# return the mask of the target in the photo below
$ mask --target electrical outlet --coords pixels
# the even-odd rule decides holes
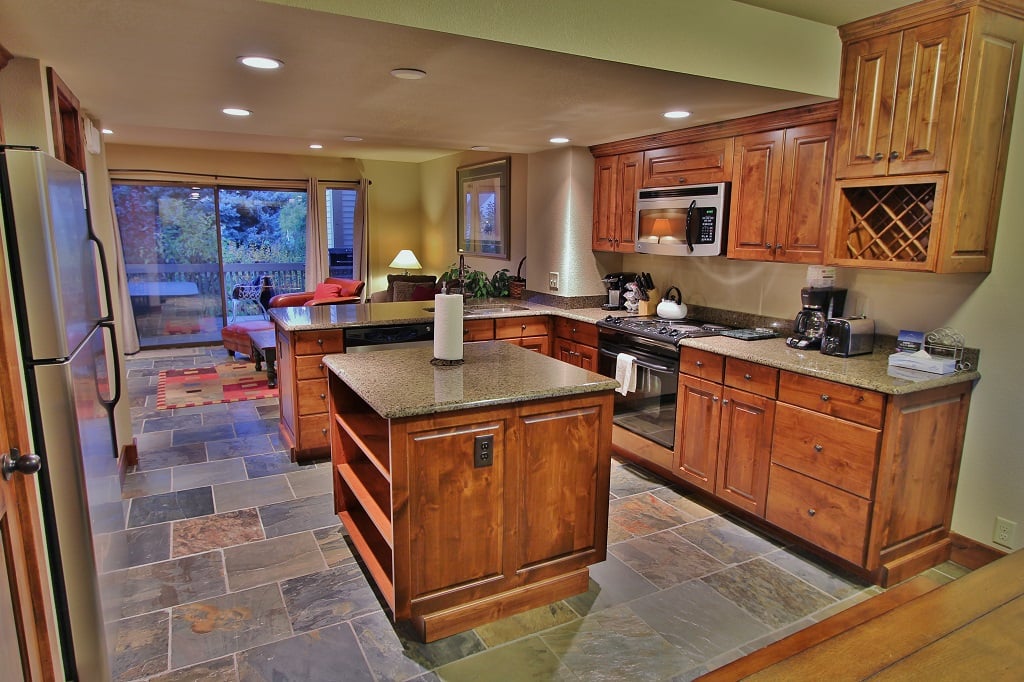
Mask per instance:
[[[559,272],[549,272],[549,290],[556,291],[559,287]]]
[[[993,538],[994,543],[1008,548],[1012,548],[1016,530],[1017,523],[1001,517],[996,517],[995,528]]]
[[[474,467],[478,468],[491,466],[493,462],[494,435],[479,435],[474,438]]]

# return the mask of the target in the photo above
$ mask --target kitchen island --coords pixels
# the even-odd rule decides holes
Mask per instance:
[[[327,354],[330,429],[335,509],[396,620],[410,620],[420,636],[428,642],[588,590],[589,565],[605,559],[614,380],[504,342],[466,343],[464,365],[435,368],[429,346],[355,355]]]

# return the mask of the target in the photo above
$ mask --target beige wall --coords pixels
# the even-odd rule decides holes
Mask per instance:
[[[364,160],[362,162],[364,175],[373,182],[369,190],[369,204],[370,278],[366,287],[367,294],[387,288],[386,274],[398,272],[387,267],[401,249],[411,249],[419,256],[422,242],[421,225],[420,167],[416,164]],[[421,259],[425,274],[435,274]]]

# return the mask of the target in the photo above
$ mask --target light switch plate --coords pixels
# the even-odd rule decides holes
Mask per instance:
[[[556,291],[559,287],[559,272],[549,272],[549,290]]]

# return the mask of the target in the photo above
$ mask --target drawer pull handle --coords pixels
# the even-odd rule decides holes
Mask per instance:
[[[815,451],[819,453],[823,451],[823,445],[819,444],[816,444],[813,446]]]
[[[752,379],[752,375],[748,373],[744,374],[744,379],[749,381],[750,380]]]
[[[698,368],[702,368],[704,365],[705,364],[701,361],[700,360],[696,361],[696,365]]]
[[[321,361],[318,366],[319,370],[323,371],[322,370],[324,369],[324,365]]]
[[[318,338],[316,342],[317,342],[318,345],[322,346],[324,342],[322,338]]]
[[[678,177],[678,183],[683,184],[687,183],[686,182],[686,177]]]
[[[326,435],[328,431],[328,429],[326,428],[322,428],[321,430],[322,434]]]
[[[527,328],[527,326],[526,324],[522,324],[521,327],[521,328],[524,332]]]
[[[816,510],[812,508],[811,508],[807,510],[808,517],[809,516],[811,517],[815,516],[816,512]]]
[[[827,394],[822,394],[820,397],[822,401],[826,402],[830,400],[830,396]]]
[[[321,400],[326,399],[326,395],[323,393],[321,393],[320,396]]]

